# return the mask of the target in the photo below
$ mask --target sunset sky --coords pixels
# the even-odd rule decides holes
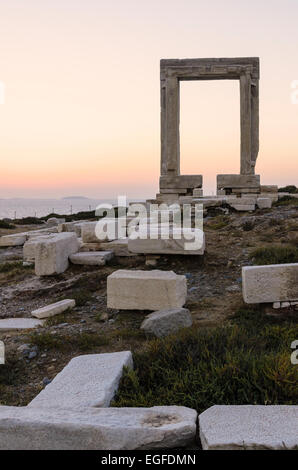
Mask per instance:
[[[57,197],[80,195],[98,198],[110,198],[122,194],[132,197],[154,197],[158,189],[160,149],[159,62],[161,58],[185,58],[259,56],[261,64],[260,99],[260,149],[256,170],[263,184],[298,184],[298,104],[291,103],[291,83],[298,78],[298,0],[208,0],[34,0],[0,0],[0,82],[5,83],[5,103],[0,105],[0,198],[17,197]],[[239,85],[237,81],[202,82],[182,82],[181,89],[181,174],[203,174],[205,194],[215,190],[216,173],[238,173],[240,164],[240,136]]]

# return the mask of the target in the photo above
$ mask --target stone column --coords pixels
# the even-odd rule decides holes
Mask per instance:
[[[240,174],[254,174],[254,169],[251,164],[251,145],[252,141],[251,124],[251,77],[249,73],[245,73],[240,75],[240,114],[241,136],[241,161]]]
[[[161,79],[160,86],[160,114],[161,136],[161,162],[160,175],[163,176],[167,175],[167,156],[166,147],[167,149],[166,140],[166,81],[165,79]]]
[[[166,163],[166,174],[170,176],[179,175],[180,173],[180,159],[179,124],[179,108],[180,104],[179,93],[179,81],[175,78],[170,77],[166,79],[165,94],[165,112],[166,122],[163,131],[165,134],[165,147],[163,150],[163,156]],[[164,162],[162,167],[165,167]]]
[[[259,150],[259,81],[260,80],[256,79],[251,81],[251,163],[254,171],[255,166]]]

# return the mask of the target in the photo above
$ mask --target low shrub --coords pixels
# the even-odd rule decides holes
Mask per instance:
[[[275,207],[281,206],[294,205],[298,205],[298,198],[292,197],[287,195],[282,197],[279,200],[273,203],[273,206],[277,206]]]
[[[289,186],[282,187],[278,189],[278,192],[283,192],[290,193],[294,194],[292,193],[298,193],[298,188],[294,185],[287,185]]]
[[[258,248],[251,253],[250,256],[253,261],[256,265],[268,265],[273,264],[294,263],[298,262],[298,248],[294,246],[288,245],[283,246],[277,245],[276,246],[262,247]]]
[[[296,404],[298,399],[298,368],[290,362],[291,342],[298,337],[298,323],[288,321],[277,324],[257,311],[243,308],[228,326],[204,329],[195,327],[182,330],[177,334],[161,339],[151,341],[145,351],[134,354],[135,370],[126,370],[112,406],[123,407],[167,405],[181,405],[193,408],[200,413],[214,404]]]
[[[16,226],[8,222],[1,220],[0,221],[0,228],[3,229],[14,229],[15,227]]]

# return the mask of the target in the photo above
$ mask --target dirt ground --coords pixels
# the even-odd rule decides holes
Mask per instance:
[[[123,311],[111,310],[106,307],[106,277],[114,271],[123,268],[172,270],[187,277],[188,289],[187,308],[191,311],[194,323],[203,328],[228,322],[230,317],[243,303],[241,289],[241,266],[253,264],[250,253],[258,247],[287,244],[298,247],[298,206],[289,205],[251,213],[232,213],[228,215],[208,214],[204,222],[204,229],[206,236],[206,250],[204,256],[160,256],[155,267],[147,266],[145,256],[114,258],[107,266],[101,267],[72,266],[62,275],[39,278],[35,276],[33,268],[24,267],[20,264],[8,272],[0,272],[0,318],[17,317],[31,317],[31,311],[64,298],[76,298],[77,306],[69,312],[51,318],[44,326],[33,331],[0,333],[0,340],[4,341],[6,350],[6,365],[0,368],[0,403],[8,405],[27,405],[35,396],[73,357],[82,354],[129,350],[135,351],[145,348],[148,341],[139,328],[141,323],[148,312]],[[22,248],[0,249],[0,263],[13,262],[22,258]],[[0,235],[29,230],[36,230],[37,226],[22,226],[15,230],[0,229]],[[268,314],[276,314],[272,306],[267,305]]]

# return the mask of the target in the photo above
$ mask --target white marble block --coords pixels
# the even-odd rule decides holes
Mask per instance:
[[[294,301],[298,299],[298,263],[292,263],[290,264],[285,264],[258,266],[250,266],[242,268],[242,278],[243,298],[245,302],[249,304],[258,303],[271,303],[285,301]]]
[[[0,450],[121,450],[125,451],[132,450],[177,448],[194,444],[196,430],[197,412],[192,409],[180,406],[161,406],[149,408],[104,408],[66,409],[54,407],[50,408],[18,407],[0,406]]]
[[[123,371],[123,366],[133,368],[132,355],[130,351],[121,351],[121,352],[98,354],[84,355],[73,358],[63,370],[57,375],[53,381],[32,400],[28,406],[37,408],[46,407],[69,408],[76,410],[80,408],[93,407],[108,407],[118,387]]]
[[[0,237],[0,247],[23,246],[27,239],[27,233],[16,233],[18,234],[5,235]]]
[[[30,318],[9,318],[5,319],[1,319],[0,322],[0,330],[1,332],[5,331],[16,330],[31,329],[42,326],[43,325],[43,321]]]
[[[70,255],[69,259],[73,264],[86,265],[105,265],[107,261],[109,261],[113,256],[114,255],[112,251],[96,251],[92,252],[81,252]]]
[[[290,405],[279,406],[279,405],[268,406],[256,405],[216,405],[199,414],[199,422],[200,436],[203,450],[290,450],[298,447],[298,406]]]
[[[26,261],[30,262],[34,262],[35,258],[35,253],[36,247],[40,241],[45,240],[51,238],[52,235],[47,234],[45,235],[41,235],[29,238],[25,243],[23,247],[23,260]]]
[[[59,314],[71,308],[75,307],[75,300],[73,299],[65,299],[38,309],[35,310],[31,312],[32,316],[33,316],[40,319],[51,317]]]
[[[173,227],[169,227],[169,236],[166,238],[162,238],[162,231],[166,229],[161,223],[158,228],[153,225],[147,225],[143,228],[141,228],[140,232],[148,233],[148,238],[138,238],[134,239],[129,236],[128,245],[128,250],[133,253],[146,254],[171,254],[194,255],[203,255],[205,250],[205,235],[203,231],[199,229],[190,228],[188,229],[184,229]],[[150,238],[150,232],[157,234],[158,238]]]
[[[119,270],[107,277],[107,306],[110,308],[136,310],[158,310],[181,307],[186,303],[187,288],[186,277],[183,275],[178,275],[171,271],[165,271],[155,270],[151,271],[133,270]]]
[[[61,233],[53,235],[49,238],[38,242],[35,249],[35,271],[36,275],[40,276],[58,274],[63,272],[68,268],[69,264],[68,257],[79,250],[79,246],[78,239],[75,233],[69,232],[71,233]]]
[[[257,199],[257,205],[259,209],[271,208],[272,206],[272,199],[269,197],[261,197]]]

